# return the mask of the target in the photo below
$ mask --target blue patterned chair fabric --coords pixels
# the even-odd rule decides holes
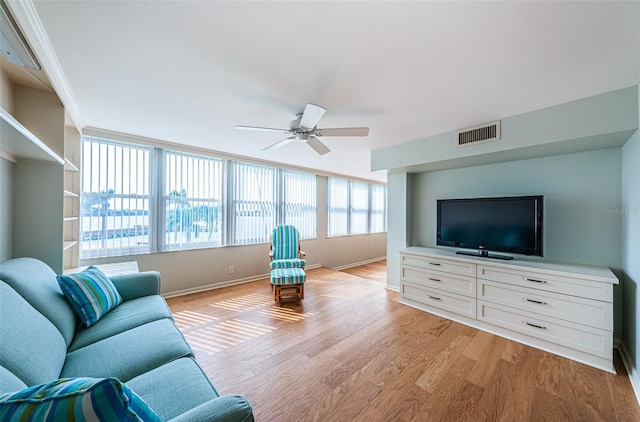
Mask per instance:
[[[274,299],[279,305],[281,302],[283,297],[291,297],[297,300],[301,300],[304,299],[304,284],[306,280],[306,272],[301,268],[282,268],[280,269],[273,269],[271,272],[271,284],[274,289]],[[286,293],[293,290],[293,295],[289,294],[283,294],[283,289]]]
[[[307,262],[303,259],[306,254],[300,250],[299,233],[297,229],[291,225],[282,225],[275,228],[272,233],[271,240],[271,249],[270,254],[271,260],[270,265],[270,269],[304,268]]]
[[[303,269],[299,268],[284,268],[282,269],[275,269],[271,271],[271,283],[274,285],[290,285],[301,284],[306,281],[306,274]]]

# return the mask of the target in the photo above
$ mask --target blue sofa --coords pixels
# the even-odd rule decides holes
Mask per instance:
[[[62,378],[88,377],[95,378],[117,378],[139,397],[164,421],[253,421],[251,406],[244,397],[236,395],[219,395],[193,357],[193,352],[174,322],[170,311],[160,292],[160,275],[156,272],[145,272],[109,277],[124,301],[90,327],[79,324],[79,319],[61,291],[54,272],[44,262],[31,258],[18,258],[0,263],[0,394],[21,390]]]

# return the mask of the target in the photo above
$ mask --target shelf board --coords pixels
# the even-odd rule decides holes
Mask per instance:
[[[22,159],[53,162],[60,164],[64,164],[64,160],[59,156],[37,137],[19,122],[10,114],[4,109],[0,107],[0,138],[2,141],[0,148],[5,152],[18,159]]]
[[[68,217],[64,217],[64,221],[67,222],[74,221],[78,220],[78,217],[76,216],[72,216]]]
[[[80,197],[78,196],[80,195],[73,192],[65,190],[64,192],[64,196],[76,198]]]
[[[80,171],[79,170],[68,158],[65,158],[64,161],[65,170],[76,172]]]
[[[67,241],[64,241],[63,244],[63,250],[66,250],[72,247],[77,244],[78,244],[78,241],[76,240],[71,240]]]

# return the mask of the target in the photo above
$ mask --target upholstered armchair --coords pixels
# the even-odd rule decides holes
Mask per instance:
[[[305,258],[305,252],[300,250],[300,238],[298,230],[293,225],[283,225],[275,227],[271,236],[271,245],[269,255],[271,260],[270,265],[270,269],[295,268],[304,268],[306,264]]]

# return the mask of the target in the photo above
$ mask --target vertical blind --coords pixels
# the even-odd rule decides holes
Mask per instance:
[[[240,244],[268,243],[274,226],[282,224],[291,224],[298,228],[302,239],[314,239],[317,234],[317,178],[315,174],[142,145],[85,135],[83,139],[81,217],[81,259],[160,251]],[[338,236],[386,230],[386,187],[338,178],[328,178],[328,236]]]
[[[240,162],[233,162],[232,200],[231,205],[231,213],[233,221],[234,244],[264,243],[269,241],[271,232],[276,224],[276,168]]]
[[[295,171],[281,170],[282,174],[282,183],[281,196],[282,200],[280,208],[283,213],[283,217],[281,221],[285,224],[292,225],[298,229],[301,239],[310,239],[316,237],[317,205],[317,176],[313,174]]]
[[[153,149],[145,146],[135,145],[94,137],[85,136],[83,143],[83,161],[81,229],[81,258],[124,255],[150,251],[150,242],[149,220],[151,210],[150,171]]]
[[[343,236],[349,234],[348,221],[349,223],[349,181],[345,179],[335,178],[329,178],[327,187],[328,191],[328,216],[327,214],[328,225],[327,232],[328,236]]]
[[[386,212],[386,186],[371,184],[371,190],[370,223],[370,233],[386,232],[387,217]]]
[[[165,151],[165,176],[166,176],[163,199],[164,219],[165,225],[162,249],[185,249],[189,248],[217,246],[222,244],[222,231],[221,222],[223,160],[219,159],[176,151]]]
[[[338,178],[329,178],[327,187],[328,191],[327,199],[328,205],[328,220],[327,233],[328,237],[380,232],[386,231],[386,186]]]

